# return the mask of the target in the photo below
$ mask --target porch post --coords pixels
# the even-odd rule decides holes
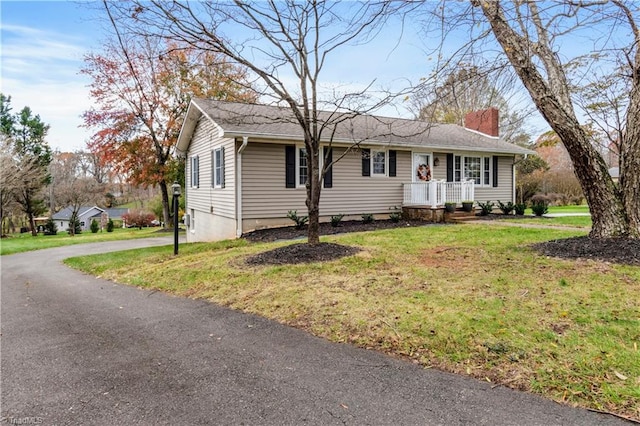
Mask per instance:
[[[434,198],[434,206],[440,206],[444,205],[447,201],[447,184],[442,184],[435,180],[431,180],[431,189],[434,195],[433,200]],[[440,194],[438,194],[438,186],[440,189]]]

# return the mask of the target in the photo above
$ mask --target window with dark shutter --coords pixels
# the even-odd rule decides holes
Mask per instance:
[[[193,187],[197,188],[199,185],[199,158],[200,157],[196,156],[191,158],[191,187]]]
[[[452,154],[447,154],[446,159],[447,157],[446,173],[447,171],[447,182],[453,182],[454,180],[454,155]]]
[[[370,149],[362,149],[362,176],[370,176],[371,174],[371,159],[370,161],[371,156]]]
[[[332,188],[332,165],[327,168],[327,169],[324,176],[324,188]],[[324,147],[324,158],[325,164],[331,164],[332,160],[332,149],[327,147]]]
[[[492,186],[494,187],[498,187],[498,161],[499,157],[497,156],[493,156],[493,179]]]
[[[388,157],[389,163],[389,174],[387,174],[391,177],[396,177],[397,169],[397,151],[393,150],[389,150],[388,153],[389,159]]]
[[[287,145],[289,146],[285,146],[285,180],[286,188],[296,188],[296,147],[292,145],[291,146]]]

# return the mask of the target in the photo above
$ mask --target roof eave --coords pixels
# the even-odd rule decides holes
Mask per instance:
[[[414,143],[396,143],[372,139],[358,142],[349,139],[339,138],[332,139],[334,140],[326,139],[321,140],[321,143],[330,143],[338,145],[345,145],[349,146],[358,144],[363,145],[384,146],[411,149],[434,150],[443,150],[461,152],[482,152],[506,154],[517,155],[530,155],[535,154],[535,151],[528,150],[524,148],[509,150],[497,148],[476,147],[472,146],[450,147],[439,145],[429,145]],[[278,142],[282,142],[284,140],[304,142],[304,138],[297,135],[277,134],[272,134],[259,132],[235,131],[223,132],[224,137],[234,138],[239,137],[249,137]]]

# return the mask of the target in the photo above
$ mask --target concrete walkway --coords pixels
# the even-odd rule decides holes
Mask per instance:
[[[202,301],[197,301],[118,284],[71,270],[60,263],[67,256],[171,243],[169,238],[150,239],[72,246],[2,257],[1,339],[2,417],[8,424],[76,425],[499,425],[623,425],[629,423],[614,417],[562,405],[530,394],[493,386],[489,383],[429,369],[375,352],[325,341],[298,330],[252,315],[245,314]]]

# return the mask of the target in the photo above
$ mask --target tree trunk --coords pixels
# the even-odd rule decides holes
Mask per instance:
[[[319,172],[319,145],[313,149],[308,142],[307,147],[309,167],[308,166],[309,173],[306,186],[307,198],[306,203],[308,211],[308,244],[313,245],[319,244],[319,210],[321,187]]]
[[[168,187],[167,183],[162,179],[159,184],[161,191],[162,197],[163,219],[164,223],[164,227],[170,227],[172,223],[171,219],[170,208],[170,204],[168,191]]]
[[[37,229],[35,223],[35,218],[32,212],[29,212],[28,216],[29,218],[29,222],[32,236],[37,236]]]
[[[534,48],[531,41],[516,33],[506,20],[498,2],[477,2],[491,26],[493,33],[538,109],[566,147],[574,166],[575,173],[580,183],[592,215],[592,228],[590,236],[598,238],[611,237],[638,237],[638,227],[633,230],[628,219],[624,203],[603,159],[591,144],[589,139],[577,119],[568,98],[561,96],[563,92],[552,88],[567,84],[561,66],[551,51],[543,46]],[[534,51],[544,64],[549,81],[545,80],[530,56]]]

